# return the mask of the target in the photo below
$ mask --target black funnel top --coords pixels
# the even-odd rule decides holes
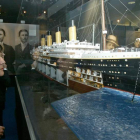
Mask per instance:
[[[42,33],[41,38],[45,38],[45,34],[43,34]]]
[[[52,35],[50,30],[49,32],[48,30],[47,35]]]

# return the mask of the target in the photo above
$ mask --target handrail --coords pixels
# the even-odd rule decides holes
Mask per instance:
[[[36,140],[35,134],[31,123],[30,118],[28,114],[28,112],[23,98],[21,90],[19,86],[18,80],[16,76],[15,77],[15,78],[18,90],[21,102],[23,109],[23,110],[25,117],[27,125],[29,132],[29,133],[31,140]]]

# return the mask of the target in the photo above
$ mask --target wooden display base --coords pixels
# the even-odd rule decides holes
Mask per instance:
[[[80,93],[85,93],[96,90],[98,89],[84,84],[82,84],[82,83],[71,80],[69,80],[69,88],[70,88]]]

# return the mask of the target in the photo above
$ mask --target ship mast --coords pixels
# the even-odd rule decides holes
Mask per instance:
[[[101,5],[102,19],[102,32],[103,46],[103,50],[106,50],[106,36],[107,32],[105,28],[105,15],[104,4],[104,0],[101,0]]]

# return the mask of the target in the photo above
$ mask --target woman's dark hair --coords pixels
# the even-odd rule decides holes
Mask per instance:
[[[5,37],[6,34],[4,29],[0,28],[0,31],[2,31]]]
[[[19,31],[19,37],[21,33],[22,32],[27,32],[28,36],[29,35],[28,30],[24,29],[23,29]]]
[[[0,53],[2,53],[3,52],[3,48],[0,44]]]

